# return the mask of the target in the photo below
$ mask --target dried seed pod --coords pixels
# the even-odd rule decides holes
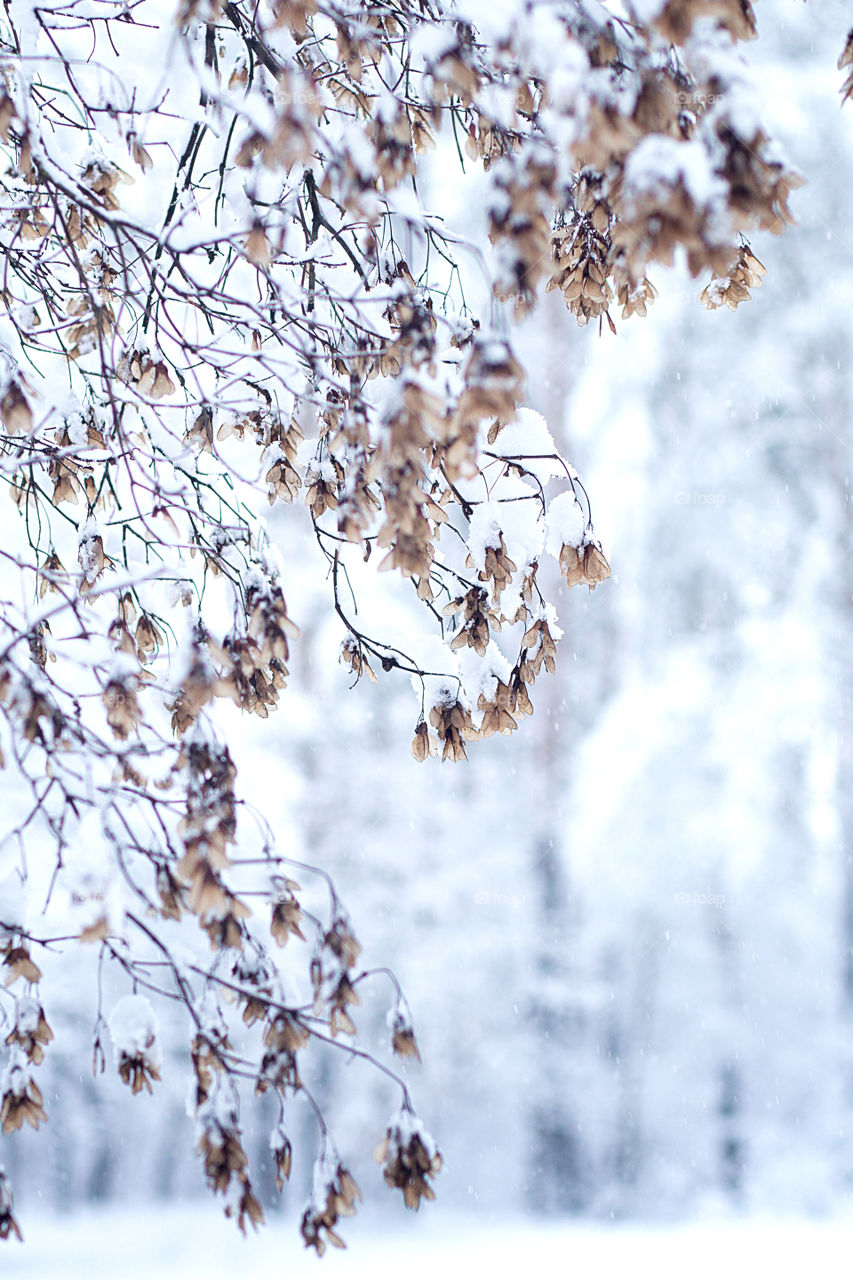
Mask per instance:
[[[583,583],[593,589],[600,583],[611,576],[610,567],[599,545],[590,542],[578,547],[563,545],[560,555],[560,565],[569,587]]]
[[[226,1205],[225,1210],[226,1217],[236,1217],[238,1227],[245,1238],[247,1221],[256,1229],[265,1222],[262,1207],[254,1192],[247,1176],[243,1174],[238,1176],[239,1191],[236,1201]]]
[[[848,34],[844,47],[838,61],[838,70],[850,69],[840,92],[842,97],[842,105],[853,97],[853,29]]]
[[[3,961],[3,967],[5,971],[4,983],[8,988],[12,985],[22,976],[26,982],[34,984],[39,982],[42,977],[42,972],[32,960],[27,946],[23,944],[15,946],[10,943],[6,946]]]
[[[121,998],[114,1007],[109,1018],[110,1033],[116,1058],[117,1069],[122,1080],[130,1086],[134,1096],[144,1089],[152,1093],[152,1082],[160,1080],[160,1068],[162,1064],[162,1052],[159,1040],[157,1020],[150,1002],[146,997],[139,995],[128,995]]]
[[[30,997],[22,997],[16,1002],[14,1027],[5,1040],[6,1046],[17,1045],[22,1049],[28,1062],[34,1065],[40,1065],[44,1059],[44,1047],[54,1039],[53,1033],[45,1017],[43,1009],[39,1001]]]
[[[429,733],[426,722],[421,720],[416,727],[411,749],[412,757],[420,763],[436,754],[436,747],[434,739]]]
[[[766,269],[753,253],[747,245],[740,247],[737,260],[730,269],[727,276],[713,278],[700,294],[700,300],[707,309],[715,309],[725,305],[734,311],[741,302],[750,299],[750,289],[761,286]]]
[[[372,669],[362,648],[358,641],[352,637],[348,637],[342,644],[340,660],[345,663],[353,673],[357,679],[366,674],[373,683],[377,683],[377,677]]]
[[[19,1048],[13,1046],[8,1062],[0,1080],[0,1131],[6,1135],[20,1130],[25,1122],[37,1130],[47,1119],[41,1091],[28,1070],[25,1057]]]
[[[24,1240],[18,1223],[14,1216],[13,1210],[14,1206],[11,1185],[2,1168],[0,1168],[0,1240],[8,1240],[13,1233],[20,1242]]]
[[[276,1171],[276,1187],[279,1192],[283,1191],[284,1182],[290,1179],[292,1167],[292,1144],[281,1122],[273,1130],[270,1137],[270,1149],[272,1153]]]
[[[389,1124],[384,1138],[375,1151],[375,1160],[382,1165],[386,1183],[401,1190],[407,1207],[417,1211],[422,1198],[432,1200],[436,1196],[427,1179],[434,1179],[441,1170],[442,1158],[432,1138],[411,1111],[404,1109]]]
[[[235,1112],[227,1107],[219,1105],[221,1094],[217,1088],[210,1097],[203,1100],[196,1112],[198,1131],[197,1151],[202,1157],[206,1178],[213,1192],[226,1193],[234,1176],[241,1183],[245,1183],[248,1160],[243,1146]]]
[[[393,1052],[402,1058],[415,1058],[420,1063],[421,1059],[410,1018],[407,1012],[398,1004],[389,1017]]]
[[[285,947],[291,934],[305,942],[305,937],[300,927],[302,912],[298,902],[292,893],[288,893],[274,904],[272,916],[271,930],[272,934],[279,946]]]
[[[328,1243],[341,1250],[347,1246],[335,1229],[339,1218],[351,1216],[356,1212],[355,1202],[362,1198],[360,1189],[351,1174],[340,1162],[329,1172],[322,1162],[315,1171],[315,1187],[311,1200],[303,1215],[300,1230],[306,1246],[314,1248],[318,1256],[322,1256]]]
[[[439,741],[443,744],[442,761],[449,760],[456,762],[466,759],[467,755],[463,739],[474,740],[479,736],[473,724],[470,713],[457,699],[433,707],[430,713],[430,722],[436,731]]]
[[[757,35],[755,17],[750,0],[668,0],[654,19],[654,24],[665,38],[675,44],[683,44],[689,37],[695,22],[701,18],[710,17],[726,29],[734,40],[751,40]]]

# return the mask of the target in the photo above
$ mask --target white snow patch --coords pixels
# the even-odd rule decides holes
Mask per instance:
[[[132,1059],[144,1057],[146,1061],[158,1069],[163,1061],[158,1037],[159,1023],[150,1001],[144,995],[136,994],[123,996],[114,1007],[108,1018],[111,1039],[117,1057],[124,1055]]]

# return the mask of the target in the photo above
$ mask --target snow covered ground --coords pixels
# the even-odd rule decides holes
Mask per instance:
[[[664,1227],[641,1226],[545,1225],[528,1220],[455,1218],[439,1213],[395,1225],[352,1222],[346,1232],[350,1246],[344,1254],[331,1250],[321,1262],[301,1248],[294,1221],[276,1220],[256,1237],[243,1241],[233,1226],[206,1208],[180,1208],[76,1214],[72,1217],[26,1218],[26,1244],[7,1244],[0,1254],[0,1274],[6,1280],[142,1280],[233,1280],[242,1274],[255,1280],[331,1275],[354,1279],[405,1276],[407,1280],[455,1280],[476,1273],[498,1280],[529,1276],[586,1276],[601,1280],[641,1275],[660,1280],[738,1280],[766,1276],[778,1280],[800,1280],[805,1275],[827,1280],[850,1280],[853,1245],[853,1217],[832,1220],[718,1219]]]

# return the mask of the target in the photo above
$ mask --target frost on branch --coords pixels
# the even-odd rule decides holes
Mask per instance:
[[[0,470],[11,500],[0,555],[0,750],[16,805],[1,852],[0,951],[8,1011],[1,1080],[4,1130],[45,1119],[36,1072],[51,1038],[41,991],[50,945],[86,943],[136,1012],[110,1020],[119,1070],[133,1092],[153,1090],[165,1069],[144,1000],[173,999],[188,1013],[198,1148],[209,1184],[241,1226],[261,1221],[239,1133],[244,1092],[312,1103],[304,1047],[374,1059],[355,1044],[363,974],[352,925],[321,869],[291,866],[260,817],[246,821],[235,761],[220,727],[225,709],[266,720],[284,699],[297,626],[287,608],[288,564],[311,561],[327,589],[350,679],[408,677],[415,691],[414,758],[463,761],[471,747],[531,716],[536,678],[555,669],[560,633],[551,582],[594,589],[610,575],[585,490],[540,417],[524,407],[526,373],[512,344],[511,317],[530,313],[548,288],[559,291],[580,324],[644,314],[657,292],[648,273],[682,253],[693,275],[713,273],[702,300],[736,306],[763,273],[744,233],[783,228],[797,179],[764,131],[738,45],[756,26],[746,0],[634,0],[623,19],[595,0],[485,6],[307,0],[181,0],[171,15],[152,1],[33,8],[23,0],[0,17],[0,166],[4,312],[0,318]],[[472,244],[421,203],[423,157],[435,150],[441,164],[480,169],[489,244]],[[356,608],[357,583],[376,568],[408,592],[427,636],[410,652]],[[401,1122],[389,1132],[385,1176],[417,1204],[438,1164],[432,1144]],[[318,1251],[357,1199],[340,1160],[327,1164],[302,1232]],[[399,998],[389,1046],[400,1058],[418,1059],[409,1014]],[[298,506],[306,539],[283,547],[282,536],[281,503]],[[272,1142],[280,1181],[290,1172],[291,1147],[280,1122]],[[473,315],[470,296],[485,272],[489,295],[484,315]],[[94,1061],[103,1066],[106,1025],[99,994]],[[305,903],[304,877],[329,894],[324,907]],[[314,1103],[324,1153],[331,1141]]]

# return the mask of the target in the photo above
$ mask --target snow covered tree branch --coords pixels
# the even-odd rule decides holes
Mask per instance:
[[[184,0],[176,11],[158,0],[10,0],[0,24],[3,268],[0,331],[0,470],[12,500],[0,552],[0,698],[5,762],[26,796],[5,834],[16,863],[0,902],[0,946],[10,999],[1,1103],[4,1132],[47,1118],[34,1071],[52,1037],[40,990],[39,950],[79,939],[126,977],[128,990],[108,1020],[118,1072],[135,1093],[156,1086],[162,1068],[152,998],[179,1001],[189,1016],[198,1145],[208,1182],[243,1226],[262,1217],[239,1136],[241,1083],[282,1100],[273,1146],[280,1182],[291,1168],[283,1102],[294,1094],[311,1099],[298,1059],[308,1044],[386,1064],[352,1044],[360,946],[332,885],[325,910],[311,913],[263,818],[240,804],[233,757],[213,718],[218,699],[265,718],[278,704],[298,630],[285,605],[288,561],[311,550],[277,544],[258,507],[300,501],[354,679],[404,672],[416,689],[415,758],[465,759],[468,743],[513,730],[533,709],[529,688],[556,664],[557,612],[536,575],[550,556],[569,586],[596,586],[610,575],[584,488],[539,416],[523,406],[526,373],[513,350],[510,324],[556,288],[579,323],[644,313],[655,292],[646,272],[682,250],[709,306],[743,302],[764,271],[743,236],[752,228],[782,230],[797,177],[764,133],[737,43],[756,34],[748,0],[638,0],[620,10],[589,0],[487,7],[472,3]],[[423,611],[424,641],[411,653],[360,618],[356,589],[374,560],[409,584]],[[491,248],[465,239],[423,204],[432,152],[441,168],[482,167]],[[402,1108],[381,1145],[386,1178],[416,1208],[441,1160],[400,1079]],[[318,1186],[302,1224],[306,1242],[321,1251],[359,1194],[319,1111]],[[391,1049],[406,1058],[417,1052],[405,998],[395,987]],[[7,1186],[0,1181],[0,1236],[16,1231]],[[198,922],[213,953],[184,941],[187,918]],[[275,953],[286,943],[302,961],[285,979]],[[106,1016],[98,1005],[95,1065],[104,1065]],[[471,303],[484,272],[489,286],[480,315]]]

